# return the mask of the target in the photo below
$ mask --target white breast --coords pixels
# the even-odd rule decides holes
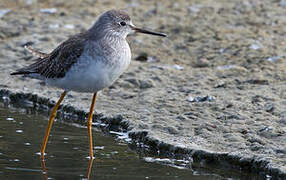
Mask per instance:
[[[127,42],[123,45],[129,48],[123,48],[123,51],[118,51],[118,49],[112,49],[113,54],[99,54],[94,51],[90,52],[90,48],[86,48],[84,53],[70,69],[65,75],[65,77],[58,79],[47,79],[47,83],[54,86],[64,89],[68,91],[73,90],[71,91],[86,92],[96,92],[101,90],[113,84],[116,79],[125,71],[130,63],[131,58],[131,54],[129,46]]]

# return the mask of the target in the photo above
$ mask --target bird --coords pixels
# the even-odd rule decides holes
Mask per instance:
[[[26,77],[39,79],[43,81],[48,85],[63,89],[61,96],[55,105],[51,110],[48,125],[46,129],[41,149],[40,151],[42,159],[44,159],[46,146],[53,122],[59,107],[67,93],[73,91],[84,93],[93,93],[92,99],[87,120],[88,137],[89,145],[89,156],[92,160],[94,157],[93,153],[92,124],[93,112],[98,92],[112,85],[127,68],[131,61],[131,51],[128,43],[126,39],[129,34],[137,33],[141,33],[164,37],[167,37],[167,34],[136,27],[133,23],[128,13],[123,10],[118,10],[112,9],[101,14],[90,28],[85,31],[72,36],[58,46],[51,53],[43,53],[28,47],[26,48],[37,57],[35,62],[27,66],[12,72],[11,75],[22,75]]]

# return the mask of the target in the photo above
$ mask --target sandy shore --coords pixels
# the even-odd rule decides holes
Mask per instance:
[[[127,128],[134,140],[140,140],[166,154],[182,154],[198,159],[211,159],[218,162],[226,162],[245,171],[263,172],[273,177],[286,177],[286,60],[285,32],[286,20],[286,1],[263,1],[259,0],[247,1],[235,1],[221,0],[217,2],[209,0],[176,2],[178,1],[118,1],[114,2],[85,0],[81,1],[49,1],[25,0],[11,1],[5,0],[0,2],[0,87],[2,96],[6,96],[10,93],[33,94],[56,101],[62,91],[48,86],[37,80],[9,76],[10,72],[33,62],[33,56],[22,47],[29,44],[35,48],[48,53],[67,37],[90,27],[100,13],[113,8],[126,8],[132,17],[135,25],[165,32],[169,35],[168,39],[142,35],[128,37],[133,55],[132,62],[127,72],[111,87],[100,92],[95,111],[111,119],[118,119],[119,124],[128,124]],[[63,102],[87,113],[92,95],[71,92]]]

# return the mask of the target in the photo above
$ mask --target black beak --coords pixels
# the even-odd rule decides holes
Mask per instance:
[[[136,32],[147,34],[154,35],[163,37],[167,37],[167,34],[163,33],[157,32],[152,31],[139,28],[138,28],[134,26],[130,26],[134,31],[135,29],[135,33]]]

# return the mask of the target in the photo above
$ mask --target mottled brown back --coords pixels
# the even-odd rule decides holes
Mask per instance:
[[[22,68],[11,74],[12,75],[27,74],[31,74],[36,73],[46,78],[60,78],[64,77],[66,73],[70,68],[77,60],[81,55],[84,49],[85,45],[85,44],[88,40],[87,36],[87,32],[84,33],[76,34],[61,44],[46,57],[42,59],[40,58],[36,60],[38,61],[26,67]]]

